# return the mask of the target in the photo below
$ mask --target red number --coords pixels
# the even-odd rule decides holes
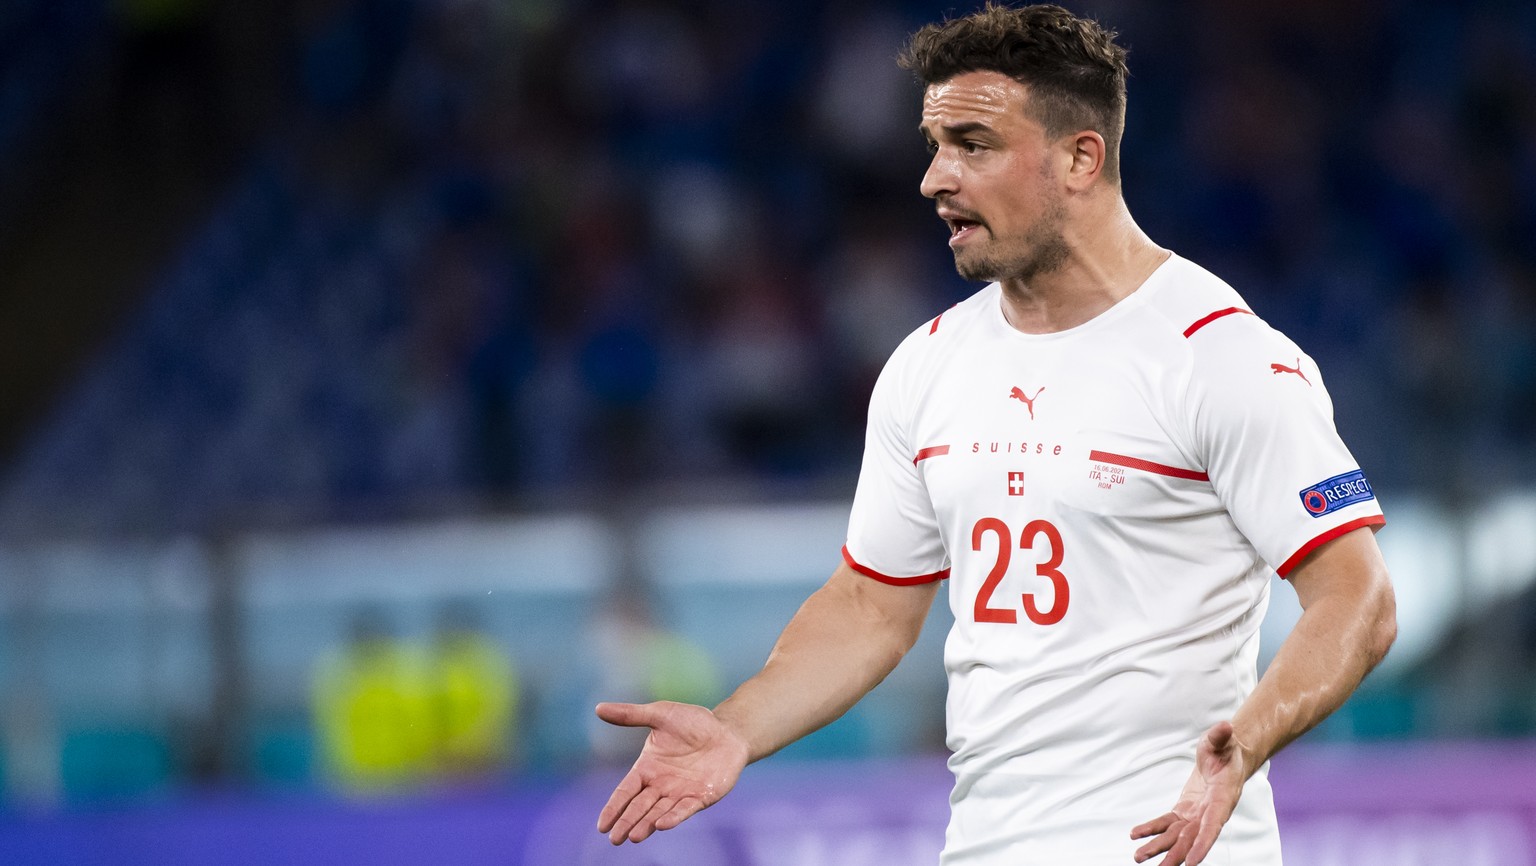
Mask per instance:
[[[1035,564],[1036,575],[1049,578],[1054,590],[1054,601],[1048,610],[1042,611],[1036,606],[1034,593],[1022,593],[1022,605],[1029,620],[1039,625],[1054,625],[1064,618],[1070,599],[1067,577],[1059,570],[1064,558],[1064,545],[1058,529],[1047,520],[1033,520],[1026,525],[1020,537],[1020,549],[1032,550],[1036,536],[1044,535],[1051,546],[1051,553],[1046,562]],[[979,520],[972,529],[972,550],[981,552],[983,536],[990,531],[998,536],[998,550],[995,561],[975,600],[974,617],[976,622],[1017,623],[1017,611],[1009,608],[997,608],[990,605],[991,598],[1007,571],[1011,560],[1011,531],[1002,520],[990,517]]]
[[[1011,556],[1011,532],[1004,522],[996,518],[983,518],[976,523],[972,535],[972,550],[980,553],[983,534],[989,530],[998,534],[998,549],[997,558],[975,601],[974,614],[976,622],[1017,623],[1017,612],[1012,609],[994,608],[989,606],[990,599],[1008,568]]]
[[[1021,536],[1021,547],[1027,549],[1032,548],[1034,536],[1044,534],[1051,545],[1051,555],[1047,561],[1036,565],[1036,575],[1050,578],[1054,591],[1054,602],[1049,610],[1042,612],[1035,606],[1034,593],[1023,593],[1022,602],[1026,616],[1033,622],[1040,625],[1052,625],[1061,621],[1066,612],[1069,601],[1069,587],[1065,576],[1059,569],[1064,557],[1064,550],[1060,533],[1052,523],[1044,520],[1034,520],[1027,524]]]

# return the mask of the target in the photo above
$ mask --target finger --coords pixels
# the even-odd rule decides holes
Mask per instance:
[[[664,815],[656,819],[656,829],[671,829],[703,811],[703,801],[696,797],[684,797]]]
[[[1174,847],[1174,843],[1178,840],[1178,834],[1184,829],[1184,825],[1175,825],[1160,834],[1153,840],[1137,849],[1137,863],[1143,863]]]
[[[616,788],[600,813],[597,829],[601,833],[607,833],[613,826],[618,817],[641,790],[642,784],[637,774],[631,771],[624,778]]]
[[[1179,828],[1177,838],[1169,849],[1167,855],[1159,862],[1158,866],[1184,866],[1187,855],[1194,840],[1197,829],[1195,823],[1189,822]]]
[[[1145,844],[1135,852],[1135,859],[1137,863],[1145,862],[1158,854],[1169,850],[1177,840],[1181,827],[1176,826],[1159,835],[1149,842]]]
[[[705,805],[702,800],[692,797],[686,797],[679,801],[665,814],[656,821],[657,830],[669,830],[674,828],[703,809]]]
[[[601,720],[615,725],[629,727],[652,726],[658,715],[657,704],[640,704],[605,702],[596,705],[595,712]]]
[[[659,798],[659,793],[653,788],[647,787],[641,791],[631,800],[609,834],[610,842],[615,845],[621,844],[627,836],[631,835]]]
[[[1190,850],[1187,862],[1191,866],[1198,866],[1209,853],[1231,813],[1231,809],[1213,804],[1201,821],[1199,831]]]
[[[1212,726],[1206,733],[1205,737],[1210,744],[1212,750],[1219,753],[1225,750],[1233,736],[1235,730],[1229,721],[1221,721]]]
[[[1165,832],[1178,818],[1175,812],[1170,812],[1135,827],[1131,831],[1131,839],[1143,838]]]
[[[675,799],[668,797],[661,797],[656,803],[636,825],[628,836],[629,840],[634,843],[639,843],[653,834],[657,829],[656,824],[657,820],[668,812],[675,803]]]
[[[1202,837],[1197,839],[1191,847],[1188,857],[1186,859],[1187,866],[1198,866],[1203,860],[1213,846],[1214,841],[1214,837],[1207,841]]]

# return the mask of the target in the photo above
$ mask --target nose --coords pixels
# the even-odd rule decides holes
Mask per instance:
[[[952,195],[958,191],[958,175],[956,161],[953,156],[948,154],[941,148],[933,156],[920,184],[920,191],[925,197],[936,198],[942,195]]]

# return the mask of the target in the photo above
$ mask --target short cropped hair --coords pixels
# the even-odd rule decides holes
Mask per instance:
[[[913,72],[924,87],[942,83],[965,72],[990,71],[1006,75],[1029,87],[1029,113],[1053,137],[1089,128],[1101,134],[1106,146],[1104,175],[1115,183],[1119,181],[1119,147],[1124,127],[1127,76],[1126,49],[1114,42],[1116,35],[1091,19],[1080,18],[1057,5],[1006,6],[989,1],[984,8],[967,16],[925,26],[913,34],[897,60],[900,66]]]

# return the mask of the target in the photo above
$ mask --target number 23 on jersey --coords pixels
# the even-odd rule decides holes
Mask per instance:
[[[1063,542],[1059,530],[1049,521],[1036,519],[1027,523],[1018,537],[1017,545],[1022,549],[1032,550],[1042,538],[1049,547],[1049,555],[1046,561],[1035,564],[1035,574],[1050,580],[1054,593],[1050,607],[1042,611],[1036,603],[1034,593],[1023,593],[1021,599],[1025,616],[1036,625],[1047,626],[1059,623],[1066,613],[1070,599],[1067,577],[1059,570],[1064,558]],[[986,545],[985,540],[988,535],[996,535],[996,558],[975,600],[974,617],[977,623],[1018,623],[1017,608],[992,606],[993,596],[1009,568],[1014,540],[1010,527],[999,518],[987,517],[977,521],[971,534],[971,550],[981,552]]]

